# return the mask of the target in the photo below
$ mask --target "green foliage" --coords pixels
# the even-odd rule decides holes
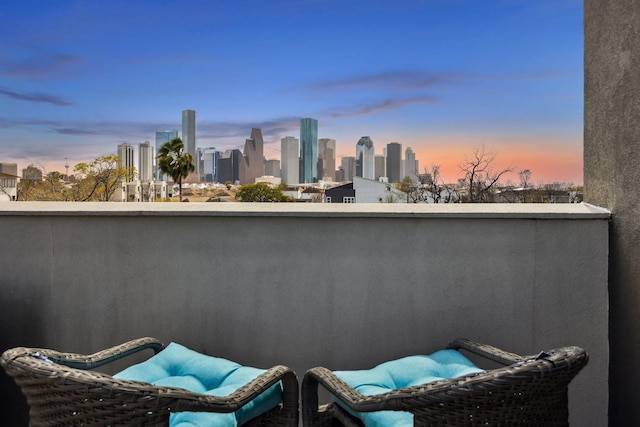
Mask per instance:
[[[291,202],[293,199],[285,195],[280,189],[272,187],[263,183],[252,184],[243,185],[238,189],[235,198],[243,202]]]
[[[119,166],[120,159],[115,155],[100,156],[89,163],[79,163],[74,168],[76,175],[73,182],[65,182],[65,175],[56,171],[48,173],[41,179],[27,179],[20,183],[18,190],[21,200],[48,201],[109,201],[117,190],[121,187],[123,181],[132,179],[135,175],[135,168],[127,168]]]
[[[72,200],[69,196],[69,189],[65,187],[64,176],[58,172],[50,172],[40,179],[24,179],[19,182],[17,190],[18,196],[18,200],[25,201],[59,201]]]
[[[89,163],[79,163],[74,167],[74,171],[79,179],[76,185],[72,187],[73,193],[72,199],[78,201],[109,201],[115,192],[122,186],[122,182],[130,180],[135,177],[135,168],[128,168],[119,166],[120,160],[118,156],[114,155],[100,156]]]
[[[411,177],[407,176],[405,177],[404,177],[401,183],[398,183],[394,184],[395,188],[403,192],[408,193],[412,190],[413,187],[415,187],[415,184],[411,178]]]
[[[192,155],[184,150],[184,142],[179,138],[174,138],[161,146],[158,152],[158,165],[161,171],[171,177],[174,182],[178,184],[180,201],[182,201],[182,180],[188,176],[190,172],[195,171],[194,159]]]

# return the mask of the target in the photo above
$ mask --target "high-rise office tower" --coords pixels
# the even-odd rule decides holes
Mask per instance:
[[[117,155],[119,158],[118,166],[126,168],[131,171],[134,166],[134,150],[132,145],[128,143],[122,143],[117,146]]]
[[[140,181],[145,182],[153,180],[153,172],[154,158],[153,147],[150,141],[146,141],[139,144],[138,163],[138,172]]]
[[[418,178],[418,162],[413,151],[411,147],[407,147],[405,151],[404,170],[403,177],[410,177],[413,181],[417,182]]]
[[[240,184],[251,184],[255,183],[255,178],[257,178],[264,175],[264,168],[263,139],[261,129],[257,128],[253,128],[251,132],[250,138],[246,139],[243,154],[243,158],[240,164]]]
[[[222,153],[214,148],[216,147],[209,147],[200,149],[198,149],[200,159],[201,181],[206,182],[218,182],[218,158]]]
[[[265,173],[263,173],[267,176],[280,177],[281,175],[280,160],[276,159],[268,159],[270,160],[265,160]]]
[[[239,170],[242,156],[242,152],[238,149],[227,150],[218,157],[218,182],[225,183],[228,181],[234,184],[239,181]]]
[[[375,177],[374,147],[373,142],[369,136],[362,136],[356,145],[356,176],[357,176],[373,180]]]
[[[195,162],[196,156],[196,110],[183,110],[182,113],[182,139],[186,152],[191,153]]]
[[[335,139],[321,138],[319,142],[318,173],[319,179],[329,178],[331,181],[335,181],[335,174],[336,170],[335,157],[336,143]]]
[[[374,161],[375,165],[375,178],[374,178],[377,182],[382,177],[386,177],[386,159],[384,155],[375,155]]]
[[[163,180],[162,172],[158,169],[158,162],[157,158],[158,152],[163,144],[172,140],[173,139],[178,138],[178,132],[177,128],[172,130],[160,131],[156,131],[155,142],[155,157],[154,166],[155,172],[154,174],[157,180]]]
[[[310,118],[302,118],[300,122],[300,174],[299,178],[302,183],[312,183],[318,181],[318,173],[317,169],[318,155],[318,123],[316,119]]]
[[[287,136],[281,139],[281,179],[283,183],[294,184],[299,183],[300,151],[300,147],[299,140],[291,136]]]
[[[392,142],[387,145],[387,176],[390,183],[397,183],[401,182],[401,178],[402,160],[402,145],[397,142]]]
[[[354,176],[356,164],[356,158],[352,156],[344,156],[341,160],[341,164],[344,176],[343,179],[345,181],[352,181]]]

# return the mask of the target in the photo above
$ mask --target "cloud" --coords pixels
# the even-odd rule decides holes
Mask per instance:
[[[436,98],[426,95],[417,97],[402,99],[386,99],[381,101],[355,107],[339,108],[326,111],[325,114],[328,114],[332,118],[337,119],[347,117],[354,117],[374,114],[385,111],[397,109],[410,105],[417,104],[433,104],[437,103]]]
[[[4,56],[0,56],[0,77],[9,78],[22,78],[34,80],[47,79],[61,75],[65,77],[69,75],[68,69],[82,61],[81,57],[68,54],[63,54],[47,52],[37,49],[32,49],[27,52],[11,52],[11,57]]]
[[[36,93],[18,92],[2,86],[0,86],[0,94],[10,98],[22,101],[40,103],[48,103],[59,106],[68,106],[73,105],[72,102],[68,101],[56,96],[47,94],[40,93]]]
[[[36,119],[16,119],[4,118],[0,117],[0,127],[5,129],[15,127],[49,127],[60,126],[60,123],[55,121]]]
[[[222,122],[208,121],[198,122],[198,129],[199,137],[208,139],[231,138],[248,138],[252,128],[261,128],[264,139],[279,137],[285,133],[299,130],[300,117],[284,117],[265,121],[247,122]]]
[[[368,74],[341,79],[318,82],[304,86],[303,89],[310,90],[315,93],[327,93],[351,91],[372,91],[392,93],[430,89],[437,89],[444,85],[453,84],[485,82],[524,82],[558,80],[575,77],[551,70],[541,71],[535,73],[476,75],[449,72],[433,73],[421,71],[399,70],[393,70],[375,74]],[[294,89],[299,91],[299,87]]]
[[[59,127],[55,127],[51,129],[55,133],[65,135],[79,136],[96,135],[100,135],[103,133],[90,130],[79,128]]]
[[[321,82],[309,85],[307,88],[315,91],[334,91],[353,90],[365,88],[374,89],[411,90],[428,88],[443,82],[450,81],[458,78],[457,76],[445,73],[430,73],[418,71],[396,70],[376,74],[364,75],[342,79]]]

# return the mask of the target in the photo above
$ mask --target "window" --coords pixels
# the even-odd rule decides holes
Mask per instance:
[[[332,197],[328,196],[326,198],[326,203],[331,203],[331,198]]]
[[[343,203],[355,203],[355,197],[349,196],[345,197],[343,197]]]

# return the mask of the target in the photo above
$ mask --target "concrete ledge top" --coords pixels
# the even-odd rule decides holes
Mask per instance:
[[[401,217],[448,218],[492,218],[557,219],[608,219],[611,214],[608,210],[585,203],[575,204],[381,204],[333,204],[309,203],[170,203],[39,202],[0,202],[0,216],[207,216],[218,217],[222,216],[271,217],[275,216],[298,217],[384,217],[397,218]]]

